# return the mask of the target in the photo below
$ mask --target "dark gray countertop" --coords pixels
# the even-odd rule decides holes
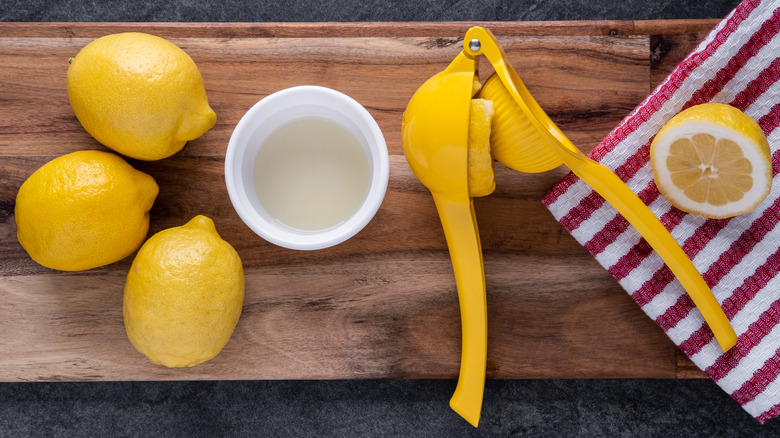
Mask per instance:
[[[0,383],[0,437],[33,436],[481,436],[682,436],[780,436],[780,419],[761,426],[710,380],[493,380],[487,381],[482,421],[475,430],[447,407],[455,384],[453,380],[415,381],[382,380],[338,381],[230,381],[204,382]],[[92,2],[88,1],[0,1],[0,21],[163,21],[203,22],[224,21],[492,21],[722,18],[739,3],[735,0],[662,0],[653,2],[638,0],[518,0],[455,1],[407,0],[320,1],[282,0],[275,2],[182,0],[159,2],[144,0]]]
[[[448,0],[444,1],[426,0],[280,0],[276,1],[224,0],[218,2],[205,0],[175,0],[160,2],[148,0],[107,0],[98,2],[78,0],[25,0],[7,1],[1,2],[0,21],[99,21],[224,22],[367,21],[525,21],[708,18],[722,18],[738,4],[738,0],[583,0]]]

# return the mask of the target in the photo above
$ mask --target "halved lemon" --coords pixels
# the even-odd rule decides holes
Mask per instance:
[[[717,103],[707,103],[691,107],[674,116],[658,133],[651,144],[650,155],[656,185],[661,193],[672,205],[686,212],[713,218],[727,218],[746,213],[756,208],[769,193],[772,179],[771,153],[766,137],[757,122],[743,112],[733,106]]]
[[[469,195],[473,197],[480,197],[490,195],[496,188],[493,162],[490,145],[491,121],[494,111],[492,101],[483,99],[472,99],[470,106],[470,120],[468,136],[468,167],[467,171]]]

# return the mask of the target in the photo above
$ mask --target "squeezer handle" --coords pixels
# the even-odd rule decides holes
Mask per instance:
[[[639,233],[659,255],[677,278],[701,313],[724,352],[736,344],[737,337],[725,313],[700,274],[687,255],[657,218],[626,184],[608,168],[584,156],[570,166],[573,172],[611,204]]]
[[[454,271],[460,307],[462,332],[462,345],[460,369],[458,382],[450,403],[451,408],[476,428],[480,420],[485,380],[487,345],[487,312],[485,280],[481,247],[472,200],[468,196],[456,198],[434,194],[434,199],[444,231]]]

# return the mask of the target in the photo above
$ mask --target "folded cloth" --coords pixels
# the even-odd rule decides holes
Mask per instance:
[[[780,414],[780,228],[780,128],[780,38],[780,3],[776,0],[746,0],[717,25],[684,61],[591,152],[591,157],[610,168],[646,203],[690,257],[722,306],[738,336],[737,344],[724,354],[693,303],[661,259],[628,223],[602,198],[573,174],[567,175],[543,198],[543,202],[555,217],[605,268],[687,356],[761,424]],[[757,121],[767,136],[772,153],[773,181],[769,196],[752,212],[729,219],[714,220],[683,212],[671,206],[656,188],[649,159],[650,142],[663,125],[683,109],[706,102],[722,102],[737,107]]]

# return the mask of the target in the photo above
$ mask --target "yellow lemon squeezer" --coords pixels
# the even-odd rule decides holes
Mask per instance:
[[[492,101],[494,113],[491,124],[490,151],[491,158],[517,171],[533,173],[547,171],[564,164],[622,214],[657,252],[680,282],[700,311],[724,352],[736,343],[736,336],[726,316],[708,286],[686,254],[645,204],[608,168],[590,159],[577,149],[554,124],[532,97],[507,59],[503,49],[489,30],[474,26],[464,35],[464,48],[445,70],[428,79],[411,98],[403,117],[402,136],[404,152],[412,170],[432,194],[443,228],[453,267],[461,312],[462,342],[461,362],[458,382],[450,403],[451,408],[476,427],[480,418],[485,379],[487,344],[487,317],[485,281],[481,247],[473,202],[469,187],[469,132],[471,99],[476,98]],[[483,54],[496,71],[480,87],[477,58]]]

